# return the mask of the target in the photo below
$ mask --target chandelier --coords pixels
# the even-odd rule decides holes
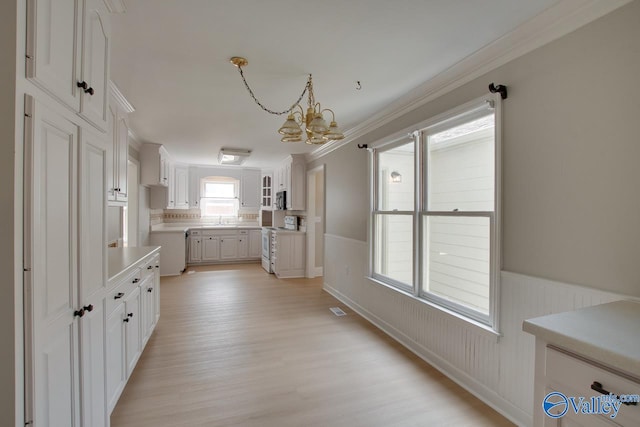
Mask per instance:
[[[283,136],[281,142],[300,142],[304,139],[307,144],[323,144],[330,140],[340,140],[344,138],[344,135],[337,125],[334,112],[330,109],[322,109],[320,103],[315,100],[313,89],[312,76],[310,73],[304,89],[298,99],[289,109],[282,111],[274,111],[267,108],[257,99],[245,78],[243,72],[242,67],[247,65],[248,61],[244,58],[240,57],[231,57],[230,62],[237,67],[247,90],[256,103],[265,111],[271,114],[278,115],[282,115],[287,114],[287,119],[278,131]],[[307,93],[307,106],[306,110],[299,104]],[[324,116],[326,112],[331,113],[331,120],[328,126]]]

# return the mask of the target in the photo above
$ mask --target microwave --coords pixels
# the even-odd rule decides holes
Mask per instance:
[[[281,191],[276,193],[276,209],[279,210],[285,210],[286,208],[286,191]]]

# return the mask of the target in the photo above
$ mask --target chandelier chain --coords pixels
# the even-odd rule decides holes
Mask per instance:
[[[246,88],[251,96],[258,106],[265,111],[271,114],[276,115],[282,115],[290,113],[294,109],[296,105],[300,103],[307,91],[310,90],[311,84],[311,74],[309,74],[309,77],[304,89],[300,95],[296,102],[293,103],[289,109],[282,111],[277,112],[270,109],[266,107],[259,101],[250,87],[245,77],[241,66],[237,66],[238,69]]]

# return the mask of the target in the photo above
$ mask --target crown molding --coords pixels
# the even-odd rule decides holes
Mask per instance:
[[[104,2],[108,9],[110,13],[117,13],[121,14],[126,12],[126,7],[124,3],[124,0],[104,0]]]
[[[142,144],[138,139],[135,134],[130,128],[128,132],[129,141],[129,145],[133,147],[135,150],[139,152]]]
[[[316,160],[344,146],[366,134],[385,125],[427,103],[507,63],[563,36],[600,17],[628,3],[633,0],[561,0],[512,31],[503,36],[453,65],[392,103],[378,113],[346,132],[343,140],[329,142],[306,155],[308,162]]]
[[[109,81],[109,87],[111,95],[123,110],[128,113],[132,113],[135,111],[135,107],[128,101],[113,81]]]

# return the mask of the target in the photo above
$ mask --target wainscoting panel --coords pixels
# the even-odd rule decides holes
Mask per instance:
[[[525,319],[618,300],[626,297],[603,291],[531,277],[505,271],[501,272],[500,338],[433,306],[368,279],[368,247],[366,242],[326,234],[325,239],[325,265],[324,288],[330,293],[418,355],[517,424],[528,426],[533,424],[534,337],[521,331]]]

